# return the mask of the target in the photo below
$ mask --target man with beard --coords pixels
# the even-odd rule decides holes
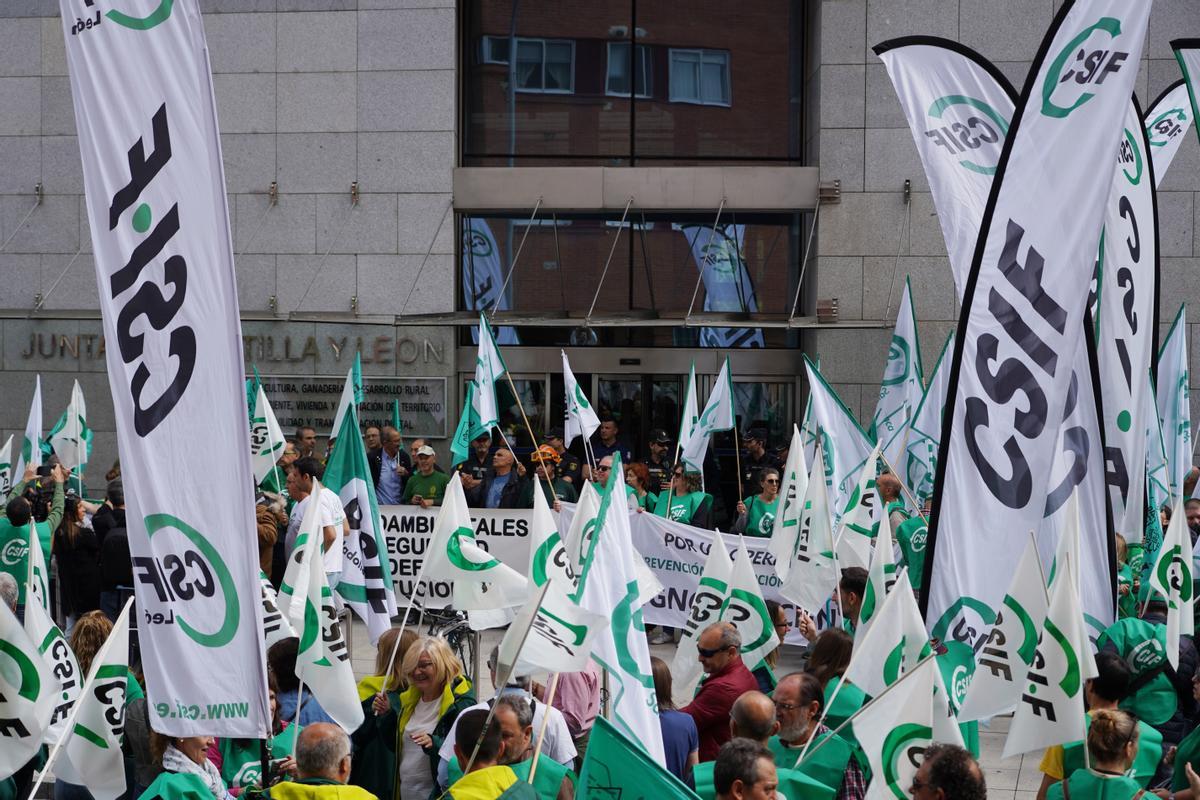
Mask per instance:
[[[809,777],[835,789],[837,800],[862,800],[867,788],[863,773],[850,744],[819,722],[824,705],[824,690],[819,680],[810,674],[797,672],[784,676],[779,682],[773,694],[780,727],[778,735],[771,737],[768,744],[778,767],[793,768],[808,739],[813,739],[810,749],[826,739],[831,739],[802,763],[798,770]]]

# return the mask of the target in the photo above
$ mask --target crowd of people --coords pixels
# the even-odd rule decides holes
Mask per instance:
[[[495,650],[487,661],[495,696],[482,696],[445,640],[394,627],[379,638],[376,668],[358,684],[365,722],[354,732],[339,729],[296,675],[297,639],[278,641],[267,654],[274,735],[267,741],[159,736],[150,726],[140,674],[127,677],[125,736],[128,800],[183,791],[218,800],[267,787],[280,800],[418,800],[523,797],[568,800],[575,795],[592,728],[602,709],[602,676],[593,664],[584,672],[559,675],[553,697],[529,675],[499,676]],[[704,677],[692,698],[677,706],[671,667],[659,657],[651,663],[668,771],[702,798],[831,797],[852,800],[865,798],[872,768],[848,721],[871,699],[845,678],[868,581],[866,569],[846,568],[832,597],[844,622],[822,631],[808,614],[767,602],[780,641],[794,624],[809,642],[798,670],[778,676],[779,649],[757,665],[743,663],[741,631],[728,621],[702,629],[694,644]],[[1166,608],[1161,598],[1144,595],[1119,540],[1121,617],[1097,639],[1097,676],[1085,682],[1087,738],[1044,751],[1037,798],[1132,797],[1147,791],[1172,800],[1200,800],[1200,658],[1191,637],[1183,637],[1177,667],[1165,657]],[[0,525],[0,538],[35,534],[57,573],[55,598],[72,648],[84,672],[107,636],[132,582],[119,463],[110,471],[103,501],[92,503],[80,496],[67,472],[51,458],[46,467],[29,470],[11,490]],[[398,430],[369,428],[363,438],[380,503],[439,506],[451,473],[458,471],[471,506],[493,508],[532,507],[534,491],[544,491],[548,503],[574,502],[586,481],[604,483],[620,445],[617,426],[605,421],[587,462],[566,450],[561,430],[551,430],[525,465],[487,435],[475,439],[468,457],[444,471],[431,447],[419,438],[404,447]],[[337,496],[327,488],[313,495],[324,468],[313,429],[300,429],[283,450],[273,485],[260,486],[257,521],[261,568],[277,585],[307,505],[318,502],[327,580],[336,587],[347,520]],[[712,495],[705,492],[699,474],[672,463],[670,436],[653,431],[645,461],[623,461],[630,508],[701,527],[713,527]],[[976,722],[963,725],[966,748],[937,743],[927,751],[909,791],[917,798],[985,798]],[[765,430],[753,429],[745,438],[744,498],[729,521],[731,531],[770,536],[781,476],[781,459],[768,449]],[[895,476],[883,472],[876,481],[880,500],[896,531],[897,559],[920,581],[922,555]],[[959,663],[974,664],[966,644],[932,642],[945,676]],[[37,759],[0,785],[0,798],[22,797],[41,761]],[[20,612],[23,582],[0,570],[0,600]],[[55,800],[91,800],[87,788],[60,779],[53,784]],[[1200,534],[1200,500],[1184,506],[1193,540]],[[670,629],[650,633],[652,644],[671,643]],[[535,769],[534,752],[540,731],[544,732]]]

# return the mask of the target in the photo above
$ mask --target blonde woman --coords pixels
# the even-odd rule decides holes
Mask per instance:
[[[372,705],[374,716],[367,719],[353,737],[356,750],[376,738],[393,747],[371,747],[353,763],[351,782],[368,790],[382,800],[426,800],[433,794],[436,783],[437,752],[460,712],[476,704],[471,684],[464,674],[463,667],[444,639],[437,637],[421,637],[410,646],[404,656],[400,671],[407,684],[404,688],[392,687],[375,695]]]

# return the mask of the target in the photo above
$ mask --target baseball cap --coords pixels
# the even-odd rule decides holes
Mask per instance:
[[[422,447],[417,450],[417,455],[434,456],[435,452],[431,446],[427,445],[423,445]]]
[[[564,438],[564,431],[563,427],[560,426],[549,429],[542,439],[547,440],[557,438],[561,439]]]
[[[755,440],[765,443],[768,439],[768,433],[766,428],[759,427],[755,427],[747,430],[743,437],[743,441]]]
[[[475,437],[472,441],[490,440],[491,436],[490,431],[481,434]]]
[[[669,444],[672,440],[665,430],[661,429],[653,429],[649,435],[649,441],[652,443],[665,444]]]

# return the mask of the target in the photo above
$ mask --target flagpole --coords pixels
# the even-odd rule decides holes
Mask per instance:
[[[527,430],[531,438],[531,446],[536,452],[537,444],[537,438],[534,432],[527,416],[524,410],[520,395],[517,391],[511,376],[506,369],[505,375]],[[511,452],[512,447],[505,436],[502,429],[497,425],[497,430],[499,430]],[[535,466],[534,473],[534,478],[536,484],[539,480],[538,471]],[[547,486],[553,496],[553,486],[547,478]],[[515,459],[515,450],[513,453]]]
[[[303,703],[303,694],[305,687],[302,676],[299,680],[296,711],[292,723],[296,728],[296,733],[293,737],[292,743],[291,756],[294,760],[296,756],[300,727],[299,719]],[[391,665],[389,664],[388,672],[385,675],[384,686],[386,690],[387,679],[391,673]]]
[[[902,491],[914,508],[914,513],[924,521],[928,527],[928,520],[921,511],[920,507],[916,502],[915,498],[897,472],[884,453],[881,448],[879,451],[879,457],[887,468],[896,478],[900,485]]]
[[[809,750],[808,746],[812,741],[820,724],[814,725],[809,735],[808,740],[793,768],[798,769],[806,754],[816,752],[845,728],[852,723],[855,718],[871,707],[928,661],[936,657],[936,653],[932,653],[921,659],[894,682],[861,707],[835,728],[823,739]]]
[[[76,700],[73,704],[65,723],[62,734],[54,744],[26,800],[34,800],[38,790],[49,773],[62,747],[73,734],[75,726],[75,721],[86,697],[95,683],[96,669],[92,669],[86,679]],[[111,634],[91,661],[94,668],[102,665],[113,640]],[[134,600],[131,595],[118,617],[118,625],[123,618],[127,627],[129,610]]]
[[[740,439],[736,425],[734,428],[734,442],[735,462],[737,474],[738,496],[740,502],[744,502],[742,480],[742,475],[740,465]]]
[[[814,727],[814,731],[823,723],[827,716],[831,707],[842,687],[846,681],[843,673],[839,678],[839,682],[828,702],[823,704],[822,714]],[[835,591],[840,590],[840,571],[838,561],[837,551],[838,541],[835,539],[833,550],[833,560],[835,576],[837,583],[835,583]],[[803,758],[812,740],[812,734],[801,751],[800,758]],[[839,601],[839,613],[845,614],[843,610]]]
[[[542,749],[550,717],[550,711],[556,692],[560,673],[555,672],[551,677],[544,703],[547,710],[543,717],[533,755],[528,778],[528,782],[533,785],[538,765],[539,756]]]

